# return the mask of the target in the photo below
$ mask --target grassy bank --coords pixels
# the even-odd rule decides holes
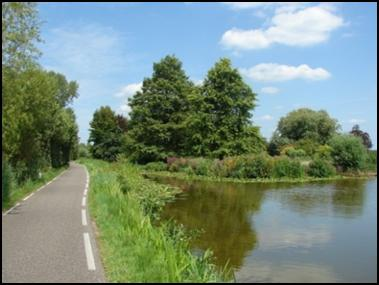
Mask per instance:
[[[154,226],[155,222],[159,217],[159,212],[165,203],[173,199],[179,189],[165,186],[143,178],[137,168],[127,163],[108,163],[96,160],[83,159],[78,162],[87,166],[91,178],[90,183],[89,201],[90,213],[95,220],[99,233],[98,237],[102,259],[108,280],[112,282],[213,282],[225,280],[227,274],[220,274],[212,263],[208,252],[199,257],[192,255],[189,246],[189,239],[183,229],[171,223],[162,223],[158,226]]]
[[[204,181],[223,182],[246,183],[279,183],[283,182],[288,183],[303,183],[308,182],[327,181],[331,181],[341,179],[348,179],[357,178],[366,179],[370,177],[376,176],[376,173],[363,173],[359,175],[350,175],[346,176],[338,175],[330,177],[321,178],[313,177],[291,178],[286,177],[280,178],[259,178],[253,179],[233,178],[223,177],[209,176],[205,176],[192,174],[188,174],[181,172],[157,171],[143,171],[143,175],[150,178],[159,177],[171,177],[189,181]]]
[[[36,180],[28,180],[24,183],[18,186],[12,177],[4,177],[3,173],[3,180],[6,179],[8,180],[6,185],[7,189],[7,197],[5,200],[3,194],[2,205],[2,211],[6,211],[13,206],[19,201],[42,186],[46,183],[54,178],[64,171],[68,167],[63,167],[59,168],[51,168],[44,172],[40,178]],[[4,194],[4,190],[2,188],[3,192]],[[3,187],[5,186],[3,183]]]

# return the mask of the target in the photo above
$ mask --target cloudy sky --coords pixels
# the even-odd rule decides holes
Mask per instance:
[[[204,3],[185,2],[179,3],[39,3],[40,18],[43,22],[42,35],[44,42],[40,47],[43,53],[40,62],[45,68],[64,73],[69,80],[76,80],[80,86],[79,90],[80,96],[73,104],[80,130],[79,134],[82,142],[87,142],[89,125],[93,112],[102,105],[109,105],[117,112],[126,115],[130,109],[126,100],[140,88],[143,78],[151,76],[152,64],[168,54],[175,54],[182,62],[187,75],[196,83],[201,83],[207,72],[220,57],[229,57],[258,96],[258,106],[253,113],[253,122],[260,127],[263,135],[269,139],[280,118],[290,111],[305,106],[316,110],[323,109],[339,121],[343,131],[349,131],[354,124],[359,124],[363,130],[368,131],[376,150],[377,130],[377,3],[270,3],[262,2],[240,3],[236,2]]]

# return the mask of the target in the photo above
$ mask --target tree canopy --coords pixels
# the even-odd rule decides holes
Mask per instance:
[[[78,96],[78,84],[74,81],[67,81],[64,75],[58,73],[45,71],[38,64],[36,60],[40,53],[34,44],[40,40],[38,13],[35,3],[23,2],[2,3],[2,97],[3,101],[2,110],[2,153],[3,159],[10,163],[18,181],[36,177],[41,169],[48,166],[56,167],[67,164],[70,159],[75,158],[77,152],[78,130],[73,110],[67,106]]]
[[[109,106],[105,106],[95,111],[92,121],[90,123],[90,131],[89,142],[91,145],[90,149],[93,157],[96,158],[105,160],[112,161],[116,160],[118,154],[120,154],[123,150],[123,145],[124,135],[126,132],[126,127],[127,123],[125,118],[120,115],[116,115]]]
[[[359,125],[354,125],[351,131],[350,132],[352,135],[360,137],[362,139],[363,143],[366,147],[368,149],[370,149],[372,147],[372,143],[370,137],[368,133],[361,130],[360,129]]]
[[[284,117],[281,118],[278,124],[277,130],[280,136],[297,141],[303,139],[310,139],[321,144],[325,143],[335,134],[339,127],[337,120],[330,117],[327,112],[323,110],[317,111],[312,110],[307,108],[300,108],[289,113]]]

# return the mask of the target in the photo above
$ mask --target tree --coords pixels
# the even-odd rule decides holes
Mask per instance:
[[[183,122],[188,111],[188,95],[191,91],[193,87],[193,83],[189,80],[182,68],[182,63],[174,56],[167,56],[159,62],[153,64],[153,73],[151,78],[145,78],[143,81],[142,91],[137,92],[130,101],[131,110],[130,117],[129,127],[127,138],[127,149],[131,159],[140,163],[146,163],[152,161],[162,160],[169,156],[184,154],[184,144],[185,142]]]
[[[309,139],[315,142],[320,144],[324,144],[335,134],[339,127],[336,120],[330,117],[327,112],[323,110],[317,111],[312,110],[307,108],[302,108],[291,112],[284,117],[280,119],[278,125],[277,130],[281,137],[285,137],[292,140],[297,141],[304,139]]]
[[[18,182],[21,182],[29,178],[37,178],[40,171],[47,167],[57,167],[65,164],[76,155],[78,139],[77,135],[78,129],[72,109],[67,107],[77,95],[78,86],[75,81],[68,82],[62,74],[44,71],[36,61],[40,53],[34,44],[40,40],[38,13],[35,3],[23,2],[2,3],[2,113],[2,150],[3,158],[9,163]]]
[[[38,18],[38,12],[36,8],[36,3],[28,2],[2,2],[2,58],[3,76],[5,69],[9,70],[10,69],[18,71],[24,70],[32,65],[35,65],[35,59],[41,54],[34,44],[40,40],[40,33],[39,28],[40,24]]]
[[[229,59],[222,58],[209,70],[202,86],[197,91],[193,92],[190,101],[193,102],[191,113],[187,120],[187,129],[189,133],[188,137],[192,149],[191,153],[222,158],[228,155],[256,152],[264,148],[264,142],[259,133],[259,128],[252,125],[251,120],[251,112],[255,107],[256,94],[251,89],[243,80],[237,69],[233,68]]]
[[[332,138],[329,142],[329,144],[332,148],[331,153],[335,166],[345,171],[350,170],[359,170],[363,168],[367,158],[367,152],[362,142],[361,138],[352,135],[348,135],[337,135]]]
[[[109,161],[115,161],[118,154],[122,153],[123,143],[123,135],[125,134],[123,130],[118,123],[119,121],[124,119],[119,117],[113,112],[109,106],[105,106],[95,111],[92,121],[90,123],[90,130],[89,143],[91,143],[91,152],[93,157]]]
[[[350,134],[360,137],[362,140],[364,145],[365,145],[367,149],[370,149],[372,147],[372,143],[369,134],[366,132],[362,132],[364,131],[360,130],[359,125],[354,125],[351,131],[350,130]]]

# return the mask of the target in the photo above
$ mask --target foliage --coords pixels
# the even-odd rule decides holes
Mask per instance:
[[[326,145],[322,145],[318,146],[316,150],[315,151],[315,157],[319,159],[325,160],[329,160],[328,161],[332,159],[331,155],[332,149],[329,145],[325,144]]]
[[[34,61],[40,53],[35,46],[36,42],[40,41],[39,33],[40,34],[38,15],[38,12],[36,8],[36,3],[30,2],[2,2],[2,58],[3,76],[5,69],[9,72],[9,68],[18,72],[35,64]]]
[[[91,176],[89,206],[95,218],[100,234],[99,241],[108,280],[112,282],[213,282],[225,280],[227,272],[218,272],[216,268],[212,263],[211,255],[209,251],[200,256],[193,256],[190,251],[188,235],[183,228],[172,223],[166,223],[160,222],[159,227],[156,222],[160,210],[166,202],[170,201],[179,190],[175,188],[168,187],[143,178],[135,167],[129,164],[116,163],[112,164],[93,160],[84,160]],[[126,194],[121,191],[123,182],[128,184]]]
[[[331,155],[333,159],[334,165],[344,171],[351,170],[359,170],[363,168],[367,155],[366,149],[362,142],[361,138],[351,135],[336,135],[330,140],[329,144],[332,148]]]
[[[291,112],[284,117],[280,119],[277,129],[280,135],[289,139],[297,141],[303,139],[310,139],[316,142],[323,144],[329,140],[336,132],[338,128],[337,121],[329,116],[327,112],[323,110],[317,111],[305,108],[302,108]]]
[[[187,96],[191,91],[193,84],[188,78],[182,68],[182,63],[174,56],[167,56],[157,63],[154,63],[153,70],[153,74],[151,78],[145,78],[143,82],[142,91],[137,92],[130,101],[131,110],[127,146],[127,150],[131,159],[139,163],[146,163],[151,161],[162,160],[169,156],[183,153],[185,139],[183,122],[188,108],[188,101]]]
[[[82,143],[80,143],[78,147],[78,158],[89,158],[90,156],[89,148],[86,144]]]
[[[4,208],[4,204],[8,203],[9,201],[11,189],[12,177],[12,172],[10,167],[8,163],[4,160],[2,162],[2,208]]]
[[[365,145],[367,149],[370,149],[372,147],[372,143],[370,137],[368,133],[361,130],[360,131],[359,125],[354,125],[351,131],[350,132],[352,135],[360,137],[362,140],[364,145]]]
[[[7,159],[13,170],[14,176],[18,183],[31,179],[36,179],[41,171],[51,166],[58,167],[66,164],[76,156],[78,139],[77,134],[77,127],[73,110],[67,107],[77,95],[78,84],[74,81],[67,81],[64,75],[53,72],[48,72],[41,69],[35,60],[40,54],[35,45],[40,39],[38,13],[35,3],[25,2],[2,3],[2,97],[3,101],[2,110],[2,143],[3,159]]]
[[[308,171],[307,172],[309,176],[316,177],[330,177],[335,175],[336,171],[333,165],[328,161],[324,160],[320,158],[316,158],[318,159],[313,160],[309,165]]]
[[[92,143],[90,150],[94,158],[102,159],[109,161],[115,161],[118,155],[123,151],[125,130],[123,127],[125,125],[126,119],[124,118],[120,119],[120,115],[116,115],[108,106],[103,106],[94,112],[93,118],[90,124],[90,130],[89,143]]]
[[[301,139],[295,142],[294,145],[296,148],[304,150],[307,156],[312,156],[314,155],[316,150],[321,144],[315,140],[310,138],[303,138],[305,139]]]
[[[243,179],[244,178],[268,178],[272,176],[273,162],[273,161],[269,156],[264,154],[259,154],[261,155],[250,156],[246,156],[245,158],[244,173],[245,171]]]
[[[284,147],[281,152],[281,155],[286,155],[291,158],[302,158],[306,156],[306,152],[302,149],[296,148],[290,145]]]
[[[305,172],[304,168],[300,163],[300,162],[296,160],[292,160],[287,157],[279,157],[274,160],[273,173],[273,177],[278,178],[284,177],[295,178],[299,178],[304,177]]]
[[[140,163],[163,160],[171,156],[200,156],[221,158],[227,156],[248,153],[256,153],[266,148],[258,127],[252,125],[250,112],[254,109],[256,96],[248,85],[244,83],[237,69],[232,68],[230,60],[222,59],[209,71],[202,86],[195,86],[188,78],[182,68],[181,62],[175,56],[167,56],[159,62],[154,64],[152,77],[144,79],[142,91],[136,93],[130,101],[130,105],[132,109],[128,135],[126,142],[126,150],[131,160]]]
[[[151,163],[147,163],[144,167],[144,169],[152,171],[163,171],[167,170],[167,164],[163,162],[149,162]]]
[[[275,131],[268,145],[268,147],[267,149],[269,154],[273,156],[280,155],[281,152],[284,147],[291,144],[292,142],[292,140],[291,140],[286,137],[281,136],[278,131]]]
[[[233,68],[229,59],[222,58],[209,70],[202,86],[192,93],[190,99],[191,104],[190,113],[186,121],[188,154],[199,156],[209,156],[219,158],[246,153],[257,153],[265,148],[264,142],[259,133],[259,128],[252,126],[250,121],[251,117],[251,112],[255,107],[256,95],[251,89],[243,80],[237,69]]]

